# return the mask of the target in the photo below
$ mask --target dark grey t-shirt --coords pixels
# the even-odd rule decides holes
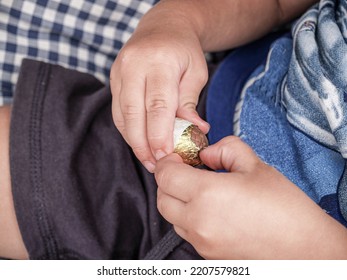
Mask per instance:
[[[194,259],[199,257],[191,246],[171,233],[172,227],[159,214],[156,207],[156,185],[152,174],[148,173],[138,161],[113,124],[111,112],[111,95],[109,89],[91,75],[36,61],[24,60],[16,89],[12,113],[10,140],[10,159],[12,184],[15,206],[20,229],[31,259],[142,259],[157,243],[164,248],[154,248],[158,252],[168,250],[159,257],[171,259]],[[169,242],[158,242],[169,232]]]

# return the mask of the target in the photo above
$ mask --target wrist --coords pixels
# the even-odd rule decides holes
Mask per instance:
[[[193,1],[183,1],[177,4],[178,1],[162,0],[147,13],[143,17],[139,23],[134,33],[135,37],[138,34],[148,34],[152,35],[159,34],[168,38],[176,38],[183,42],[192,41],[199,42],[199,46],[203,40],[204,32],[205,29],[203,17],[196,8]]]

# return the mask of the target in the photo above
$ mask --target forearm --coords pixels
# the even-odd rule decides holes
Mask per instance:
[[[10,175],[9,160],[9,134],[10,112],[10,107],[0,107],[0,257],[3,257],[13,259],[24,259],[28,257],[19,229],[16,217],[12,196]]]
[[[235,47],[246,43],[256,39],[271,31],[272,29],[281,25],[300,15],[317,0],[213,0],[163,0],[149,12],[139,26],[140,29],[147,28],[154,26],[166,29],[179,29],[188,30],[187,33],[194,34],[198,37],[204,51],[216,51]]]
[[[304,225],[301,234],[306,234],[306,238],[301,239],[307,241],[301,248],[297,248],[298,255],[302,258],[311,259],[347,259],[347,230],[345,227],[329,216],[320,209],[318,209],[322,212],[320,216],[310,221],[309,224],[306,224],[306,229],[310,229],[312,231],[305,231]]]

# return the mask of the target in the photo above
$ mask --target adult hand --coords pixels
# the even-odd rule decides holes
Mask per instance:
[[[196,34],[186,19],[178,16],[172,21],[172,10],[168,11],[161,9],[159,5],[144,17],[133,35],[120,52],[115,61],[111,71],[111,88],[113,97],[112,110],[114,121],[118,129],[124,138],[131,147],[137,157],[149,171],[153,172],[157,160],[173,151],[173,132],[174,120],[176,116],[186,119],[199,126],[201,130],[207,133],[209,127],[207,123],[200,118],[195,110],[200,92],[205,84],[208,76],[205,58]]]
[[[277,171],[260,160],[254,153],[251,148],[236,137],[228,137],[202,151],[200,155],[204,163],[213,169],[225,169],[229,173],[219,173],[194,168],[183,163],[178,155],[172,154],[164,158],[157,163],[155,175],[158,186],[158,208],[163,217],[173,224],[176,231],[180,236],[192,244],[200,255],[209,259],[244,259],[339,258],[346,258],[347,231],[344,227],[329,216],[298,188]]]

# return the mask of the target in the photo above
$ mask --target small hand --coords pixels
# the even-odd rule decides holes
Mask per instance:
[[[112,108],[114,123],[124,138],[131,147],[137,157],[149,171],[153,172],[157,160],[173,151],[173,132],[174,120],[176,116],[186,119],[197,125],[206,133],[209,125],[199,117],[195,109],[200,92],[207,80],[207,70],[205,58],[198,40],[195,35],[186,28],[181,29],[177,26],[160,25],[156,22],[144,20],[144,24],[136,31],[121,51],[115,61],[111,73],[111,88],[113,97]]]
[[[218,173],[211,171],[197,169],[182,163],[181,159],[175,154],[169,155],[158,162],[155,173],[158,186],[158,208],[163,217],[173,224],[176,231],[180,236],[190,242],[203,257],[211,259],[248,259],[331,258],[346,257],[347,249],[340,244],[347,245],[347,236],[346,229],[330,217],[297,187],[276,170],[262,162],[254,153],[251,148],[236,137],[228,137],[200,152],[201,158],[205,164],[213,169],[225,169],[229,173]],[[331,243],[332,235],[336,239]]]

